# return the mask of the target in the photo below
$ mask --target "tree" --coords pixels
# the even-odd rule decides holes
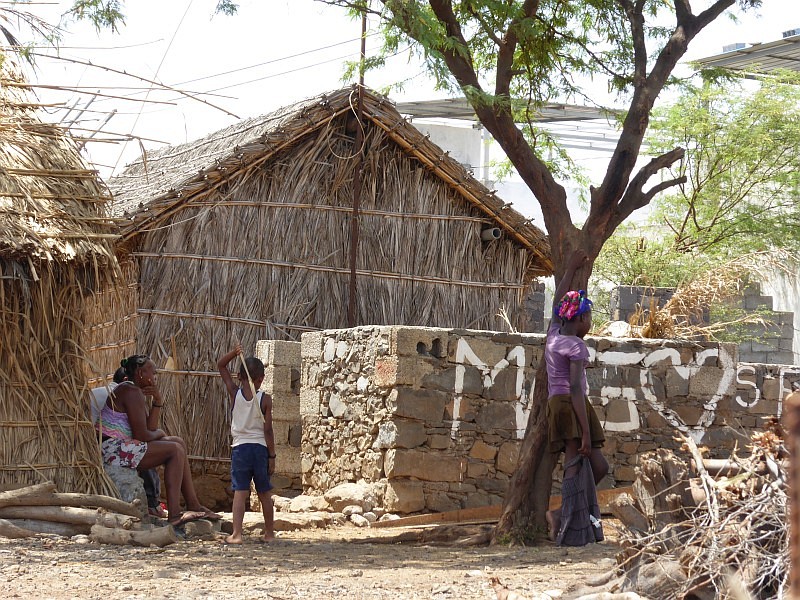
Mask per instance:
[[[775,248],[797,250],[800,242],[795,230],[800,217],[800,79],[797,74],[783,73],[762,78],[756,91],[750,89],[752,82],[735,81],[728,84],[707,83],[698,88],[689,88],[675,104],[656,112],[648,141],[652,152],[679,145],[686,148],[686,159],[675,165],[674,176],[686,176],[687,183],[678,187],[673,193],[662,195],[655,204],[654,221],[666,228],[675,251],[686,253],[698,252],[726,257]]]
[[[637,163],[656,99],[669,82],[675,67],[696,35],[733,5],[737,0],[706,0],[702,12],[693,13],[689,0],[486,0],[383,0],[373,3],[368,0],[320,0],[326,3],[376,15],[382,24],[387,53],[407,43],[425,59],[427,67],[441,87],[460,91],[469,100],[483,126],[492,134],[540,204],[550,241],[556,279],[562,276],[572,249],[581,248],[590,259],[576,274],[574,286],[584,286],[602,246],[620,224],[636,210],[647,205],[656,194],[686,181],[684,175],[649,184],[653,177],[685,156],[682,148],[669,149],[637,170]],[[621,125],[621,134],[599,187],[589,187],[589,214],[582,226],[575,226],[567,205],[565,190],[536,151],[536,135],[530,118],[544,102],[585,97],[580,78],[606,76],[611,88],[626,99],[628,109]],[[532,527],[543,528],[553,466],[547,464],[544,404],[546,400],[544,368],[540,365],[527,429],[517,469],[509,487],[496,535],[526,536]],[[760,6],[760,0],[738,0],[742,9]],[[659,26],[657,19],[669,15],[672,26]],[[531,491],[534,478],[541,484]]]
[[[638,286],[679,287],[705,271],[726,264],[741,268],[766,262],[779,263],[800,250],[796,224],[800,221],[800,79],[796,73],[779,73],[762,77],[759,82],[737,80],[720,82],[706,81],[699,86],[688,86],[677,101],[654,112],[647,138],[649,152],[657,154],[676,146],[686,147],[686,157],[670,169],[672,178],[686,176],[687,182],[653,200],[651,216],[645,224],[620,227],[604,246],[594,276],[605,282]],[[749,255],[754,260],[742,260]]]

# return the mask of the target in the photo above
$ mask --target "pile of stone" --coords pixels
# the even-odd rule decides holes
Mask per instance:
[[[340,484],[327,491],[324,495],[301,495],[291,498],[275,495],[273,499],[275,511],[275,531],[287,531],[336,525],[343,525],[349,523],[358,527],[367,527],[378,521],[396,520],[400,517],[378,506],[380,493],[373,484],[363,482]],[[255,494],[251,494],[251,503],[250,510],[256,512],[255,527],[259,527],[261,507]]]

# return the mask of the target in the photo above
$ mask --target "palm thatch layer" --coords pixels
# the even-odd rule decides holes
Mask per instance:
[[[191,455],[216,460],[230,455],[223,389],[215,377],[216,358],[239,341],[249,349],[260,339],[298,340],[304,331],[347,327],[353,188],[357,170],[362,167],[356,262],[357,286],[354,325],[397,324],[501,330],[508,325],[525,330],[523,300],[534,277],[552,272],[547,241],[543,233],[472,178],[461,166],[406,122],[386,99],[365,92],[363,164],[355,150],[354,90],[344,90],[226,128],[195,143],[164,149],[129,167],[121,176],[108,182],[115,195],[114,213],[130,220],[123,228],[123,249],[139,261],[138,352],[149,352],[161,367],[172,357],[166,376],[166,429],[188,440]],[[492,242],[481,241],[482,229],[499,226],[505,236]]]
[[[113,491],[101,467],[98,442],[88,416],[87,370],[86,357],[81,345],[84,326],[82,319],[84,298],[102,285],[107,285],[116,266],[113,243],[118,228],[104,213],[108,197],[95,172],[85,166],[73,141],[58,127],[40,122],[25,84],[9,57],[0,54],[0,255],[0,451],[0,487],[13,487],[51,480],[63,491],[106,493]]]

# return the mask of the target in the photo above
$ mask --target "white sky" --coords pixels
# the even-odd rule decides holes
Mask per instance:
[[[359,51],[360,21],[348,18],[344,11],[312,0],[242,0],[237,16],[212,15],[216,0],[131,0],[125,4],[126,24],[119,34],[97,33],[87,24],[71,24],[61,43],[61,55],[121,70],[188,91],[214,93],[203,98],[242,118],[266,113],[280,107],[342,86],[343,60],[356,60]],[[75,86],[87,92],[102,92],[169,104],[135,102],[97,97],[82,117],[88,130],[96,129],[112,110],[117,111],[104,127],[104,131],[142,136],[146,148],[186,142],[233,123],[235,118],[219,110],[168,91],[146,92],[147,84],[129,77],[117,76],[98,68],[40,58],[38,73],[30,77],[42,83]],[[766,42],[780,39],[782,31],[800,27],[800,0],[764,0],[762,10],[741,17],[738,25],[723,15],[694,41],[687,58],[697,58],[720,53],[723,45],[738,42]],[[391,94],[394,100],[422,100],[440,97],[417,64],[409,64],[407,53],[396,56],[382,72],[368,74],[366,85],[376,89],[408,79],[404,92]],[[105,177],[140,156],[139,143],[89,145],[90,156]],[[40,90],[41,100],[85,106],[91,95]],[[71,2],[59,2],[54,5],[31,5],[31,11],[54,22]],[[376,35],[367,40],[368,53],[380,43]],[[694,0],[695,11],[710,0]]]

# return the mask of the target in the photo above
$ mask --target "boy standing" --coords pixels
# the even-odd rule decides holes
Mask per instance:
[[[232,403],[231,432],[232,436],[231,479],[234,492],[233,509],[233,532],[223,540],[230,544],[243,544],[242,531],[245,508],[249,497],[251,480],[254,484],[262,507],[265,525],[263,541],[268,542],[274,540],[274,516],[271,489],[270,476],[274,473],[276,457],[272,421],[272,398],[268,393],[257,391],[264,381],[264,365],[259,359],[252,357],[244,359],[238,374],[240,385],[236,385],[227,366],[237,355],[243,355],[241,343],[237,346],[218,360],[218,368]]]

